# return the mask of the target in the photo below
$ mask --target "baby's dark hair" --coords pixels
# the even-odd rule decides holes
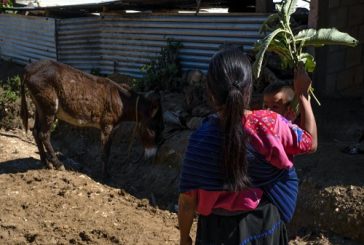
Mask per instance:
[[[264,95],[268,95],[275,94],[281,91],[289,91],[288,94],[288,102],[291,102],[294,98],[294,92],[293,87],[289,82],[285,81],[277,81],[272,83],[271,83],[264,89],[263,93]]]

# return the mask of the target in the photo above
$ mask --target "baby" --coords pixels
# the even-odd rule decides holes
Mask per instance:
[[[270,84],[264,89],[263,94],[263,108],[266,109],[271,110],[283,116],[292,122],[296,123],[297,119],[297,115],[292,107],[292,102],[295,96],[295,91],[294,93],[293,87],[286,82],[282,81],[278,81]]]

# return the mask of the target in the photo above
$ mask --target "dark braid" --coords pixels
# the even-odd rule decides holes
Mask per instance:
[[[250,100],[252,85],[252,75],[250,62],[244,53],[238,49],[231,49],[221,51],[214,56],[209,64],[208,77],[208,88],[213,98],[214,103],[217,108],[221,108],[222,120],[224,131],[224,143],[223,147],[224,157],[222,168],[225,175],[225,181],[231,191],[240,190],[249,186],[249,179],[247,173],[248,162],[246,158],[247,138],[243,126],[245,123],[244,110],[248,108]]]

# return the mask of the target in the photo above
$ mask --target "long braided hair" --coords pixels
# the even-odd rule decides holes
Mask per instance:
[[[246,158],[247,138],[243,126],[245,122],[244,110],[248,108],[250,100],[252,88],[252,74],[250,61],[247,57],[240,49],[235,48],[223,50],[214,55],[209,64],[208,72],[207,87],[214,105],[221,114],[221,120],[224,131],[224,142],[223,146],[224,160],[222,164],[222,171],[225,177],[225,182],[228,186],[229,190],[234,191],[240,190],[249,186],[249,179],[247,173],[248,162]]]

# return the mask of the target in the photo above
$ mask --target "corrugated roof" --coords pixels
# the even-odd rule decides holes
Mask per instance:
[[[55,0],[37,0],[35,4],[35,0],[16,0],[15,3],[18,4],[27,6],[38,7],[51,7],[72,6],[79,6],[86,5],[101,4],[113,2],[121,2],[118,0],[61,0],[63,1]]]
[[[11,10],[23,10],[30,11],[51,9],[52,10],[88,10],[101,11],[103,7],[107,6],[108,10],[128,9],[147,10],[151,10],[162,9],[166,10],[179,9],[189,9],[193,10],[198,8],[197,0],[73,0],[65,0],[61,1],[51,0],[16,0],[16,7],[12,8],[5,8]],[[227,7],[229,0],[223,0],[217,1],[209,0],[203,0],[199,7],[204,8],[223,7]],[[253,5],[249,2],[242,2],[241,5]]]
[[[22,4],[18,3],[15,7],[5,7],[4,9],[8,10],[25,11],[51,10],[56,10],[60,11],[65,10],[74,10],[82,12],[86,12],[101,11],[103,7],[108,6],[114,6],[116,7],[120,5],[120,0],[89,0],[85,1],[79,0],[72,1],[66,0],[68,1],[62,1],[62,4],[58,2],[54,1],[45,1],[41,4],[36,4],[32,1],[22,1],[21,0]],[[24,6],[19,7],[19,4]]]

